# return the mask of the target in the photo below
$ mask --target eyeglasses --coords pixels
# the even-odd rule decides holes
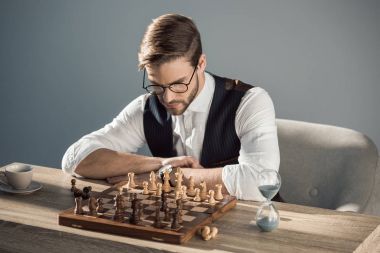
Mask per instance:
[[[144,68],[143,80],[143,84],[142,88],[146,90],[149,93],[153,95],[161,95],[165,93],[166,88],[167,88],[173,92],[176,93],[183,93],[187,91],[188,90],[188,86],[191,82],[195,73],[197,66],[194,69],[194,70],[188,83],[180,83],[182,82],[177,83],[173,83],[165,86],[161,85],[149,85],[145,87],[145,81],[146,71]]]

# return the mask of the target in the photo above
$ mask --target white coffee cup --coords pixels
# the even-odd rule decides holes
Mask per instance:
[[[0,175],[4,177],[7,180],[5,181],[1,179],[0,180],[1,183],[6,184],[14,188],[15,189],[20,190],[25,189],[31,184],[33,172],[32,167],[28,165],[18,164],[13,164],[15,165],[10,165],[5,167],[5,171],[0,171]]]

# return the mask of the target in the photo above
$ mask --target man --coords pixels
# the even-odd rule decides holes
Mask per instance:
[[[139,175],[145,175],[151,171],[156,171],[165,165],[180,166],[186,179],[193,175],[197,185],[203,179],[211,187],[220,182],[230,194],[242,199],[263,200],[257,188],[257,174],[264,169],[279,170],[279,151],[273,103],[265,90],[245,84],[239,81],[220,77],[206,72],[206,57],[202,50],[200,35],[192,19],[176,14],[169,14],[158,17],[148,27],[141,44],[139,55],[139,68],[144,71],[143,87],[149,92],[135,99],[110,123],[103,128],[83,137],[69,148],[63,157],[62,166],[63,170],[74,175],[97,179],[126,175],[129,171]],[[154,157],[133,154],[146,143]]]

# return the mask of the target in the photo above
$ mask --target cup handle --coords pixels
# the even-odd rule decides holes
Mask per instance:
[[[4,171],[0,171],[0,177],[4,177],[6,181],[6,176]],[[0,178],[0,183],[2,183],[8,185],[8,182],[3,180]]]

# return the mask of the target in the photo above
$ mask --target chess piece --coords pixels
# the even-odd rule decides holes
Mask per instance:
[[[103,204],[103,200],[102,198],[98,198],[97,200],[97,204],[96,209],[97,213],[103,213],[104,211]]]
[[[171,227],[171,229],[176,229],[180,228],[179,221],[178,223],[179,217],[179,211],[177,208],[173,214],[173,217]]]
[[[141,221],[142,220],[143,212],[143,205],[139,199],[137,206],[138,208],[137,215],[138,221]]]
[[[156,175],[154,171],[151,171],[150,175],[150,179],[149,190],[151,191],[155,191],[157,190]]]
[[[175,191],[179,191],[179,193],[182,189],[183,173],[183,171],[182,173],[180,166],[179,168],[178,166],[177,171],[175,174],[176,180]]]
[[[169,222],[171,221],[170,214],[170,208],[167,206],[164,211],[165,216],[164,217],[164,221]]]
[[[215,205],[216,201],[214,197],[214,190],[209,190],[209,196],[208,203],[211,205]]]
[[[167,193],[163,192],[161,196],[161,201],[157,203],[161,206],[160,210],[163,211],[164,211],[167,206],[167,197],[168,199]]]
[[[195,184],[193,176],[190,176],[189,181],[189,187],[187,191],[187,195],[192,197],[195,196],[195,192],[194,188]]]
[[[86,200],[90,198],[90,192],[92,188],[91,186],[86,186],[88,187],[84,187],[82,191],[82,200]]]
[[[166,170],[164,173],[164,183],[162,187],[162,190],[165,192],[170,192],[171,189],[169,181],[170,180],[170,176],[169,171]]]
[[[160,214],[160,207],[158,206],[157,205],[155,215],[155,219],[153,225],[153,227],[160,228],[162,227],[161,219]]]
[[[143,190],[142,194],[147,195],[149,194],[148,186],[148,182],[147,181],[143,181],[142,186],[143,184]]]
[[[207,198],[207,186],[205,181],[202,181],[200,184],[201,188],[200,195],[201,201],[205,201]]]
[[[204,226],[199,230],[199,234],[202,236],[203,240],[207,241],[211,239],[215,238],[218,232],[218,229],[215,227]]]
[[[135,194],[134,193],[133,198],[131,202],[132,213],[129,219],[129,220],[131,224],[135,224],[135,225],[139,223],[138,210],[139,200],[137,199],[137,195]]]
[[[75,185],[76,183],[76,179],[72,179],[71,182],[71,187],[72,185],[71,189],[71,193],[72,192],[76,191],[74,190],[77,189]]]
[[[182,187],[182,199],[183,201],[187,200],[188,196],[187,195],[187,188],[184,184]]]
[[[176,200],[177,208],[179,211],[178,219],[178,223],[181,224],[183,221],[183,203],[181,198],[180,198]]]
[[[195,188],[195,196],[193,200],[193,201],[198,202],[202,201],[201,200],[200,193],[200,189],[199,188]]]
[[[89,211],[89,215],[94,216],[98,215],[97,214],[96,207],[97,209],[97,202],[95,198],[96,197],[92,197],[92,195],[89,200],[89,205],[88,203]]]
[[[215,187],[216,189],[215,200],[218,200],[219,201],[223,199],[222,189],[222,185],[220,184],[216,184]]]
[[[133,188],[132,189],[136,187],[136,185],[134,181],[134,174],[133,172],[129,172],[128,175],[128,184],[129,188]]]
[[[82,191],[78,189],[74,189],[75,206],[74,210],[74,214],[84,214],[82,207],[82,197],[83,193]]]
[[[74,213],[77,214],[84,214],[82,206],[82,198],[80,197],[76,197],[75,200],[75,204]]]
[[[162,183],[157,183],[156,197],[157,195],[158,197],[161,196],[162,192]]]
[[[176,200],[181,198],[181,191],[175,191],[175,194],[174,199]]]
[[[124,212],[123,199],[121,194],[120,196],[119,192],[114,198],[115,202],[114,207],[115,205],[115,213],[113,217],[113,220],[121,222],[124,220]]]

